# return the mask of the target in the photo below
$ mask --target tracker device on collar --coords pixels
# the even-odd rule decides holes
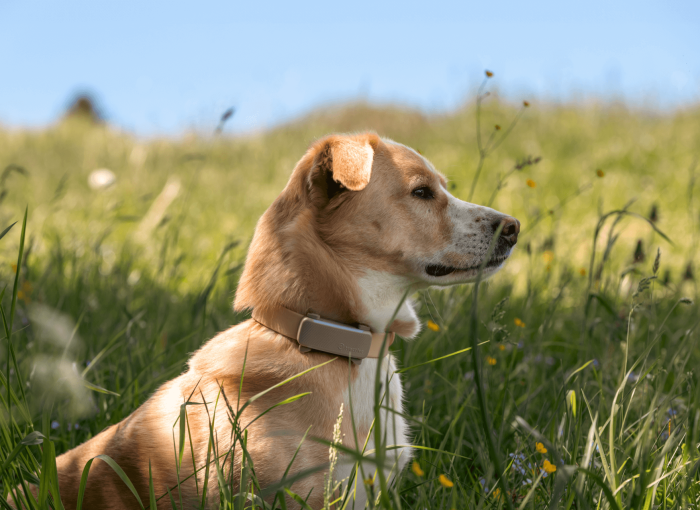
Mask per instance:
[[[356,327],[322,318],[318,314],[310,313],[305,316],[282,307],[271,310],[262,310],[254,309],[252,315],[253,319],[264,326],[286,337],[296,340],[299,344],[301,353],[315,350],[351,358],[352,361],[359,364],[363,358],[378,358],[386,336],[385,351],[393,343],[395,336],[394,332],[386,333],[372,333],[369,327],[361,324]]]

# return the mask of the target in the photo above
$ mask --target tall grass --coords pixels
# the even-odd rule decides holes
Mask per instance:
[[[414,447],[408,469],[389,479],[378,466],[391,471],[394,447],[382,440],[386,428],[385,381],[376,380],[375,451],[355,452],[338,441],[327,442],[329,454],[356,460],[358,472],[338,485],[326,484],[326,506],[352,508],[351,490],[376,475],[370,508],[666,508],[696,508],[700,503],[700,415],[697,287],[693,276],[698,230],[692,144],[700,135],[697,110],[659,117],[618,107],[531,107],[498,151],[484,154],[475,146],[474,117],[480,128],[521,115],[499,102],[435,119],[393,110],[377,113],[363,106],[316,116],[261,136],[235,140],[194,138],[138,142],[102,126],[92,127],[72,121],[40,133],[0,132],[4,141],[1,216],[9,226],[0,239],[5,286],[0,303],[4,335],[0,357],[0,507],[11,491],[30,508],[61,508],[54,458],[133,412],[163,382],[181,373],[188,355],[218,331],[247,318],[231,312],[230,303],[254,221],[284,185],[292,165],[313,133],[360,128],[362,117],[381,126],[379,130],[421,150],[451,177],[458,197],[474,187],[475,202],[487,202],[522,219],[523,229],[516,253],[506,269],[490,281],[472,287],[420,292],[420,317],[428,326],[418,339],[394,344],[406,395],[406,419],[412,427]],[[245,425],[236,421],[243,403],[224,393],[206,407],[211,420],[231,420],[233,449],[221,452],[211,430],[204,486],[198,486],[201,506],[212,508],[286,508],[289,500],[304,508],[306,495],[293,493],[291,475],[270,488],[258,486],[254,459],[247,454]],[[144,245],[133,234],[169,176],[179,177],[184,187]],[[124,474],[124,487],[143,508],[182,508],[177,486],[163,493],[138,494]],[[101,165],[114,169],[119,180],[113,188],[95,193],[82,184],[88,172]],[[186,444],[188,402],[173,427],[173,448]],[[240,477],[233,481],[229,467],[233,454],[243,459]],[[211,501],[207,486],[218,486],[219,500]],[[477,163],[483,170],[478,181],[468,171]],[[660,177],[674,167],[675,181]],[[656,203],[660,219],[646,213]],[[280,403],[292,407],[301,394]],[[303,441],[318,440],[310,430]],[[39,487],[36,498],[28,484]]]

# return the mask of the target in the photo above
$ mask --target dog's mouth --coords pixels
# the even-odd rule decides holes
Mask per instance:
[[[433,264],[425,267],[425,272],[429,275],[435,277],[442,277],[457,272],[461,272],[478,271],[480,267],[480,264],[474,266],[463,268],[442,265],[440,264]],[[506,255],[496,257],[492,257],[484,267],[484,271],[500,266],[508,257],[507,253]]]

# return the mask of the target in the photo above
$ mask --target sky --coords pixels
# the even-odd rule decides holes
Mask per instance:
[[[178,135],[190,130],[211,131],[226,108],[237,108],[225,130],[235,133],[262,130],[330,104],[353,100],[408,105],[429,113],[448,111],[471,100],[487,69],[494,72],[493,84],[506,98],[516,101],[584,101],[595,98],[616,99],[651,108],[679,108],[700,102],[700,0],[514,1],[313,1],[275,2],[123,0],[60,1],[0,0],[0,126],[40,127],[56,121],[77,93],[92,93],[109,122],[138,135]]]

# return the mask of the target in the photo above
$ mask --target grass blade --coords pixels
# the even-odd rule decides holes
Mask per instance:
[[[0,234],[0,239],[2,239],[12,228],[17,222],[15,222],[3,230]]]
[[[94,460],[98,459],[107,463],[115,472],[129,489],[136,499],[139,506],[142,510],[145,510],[142,502],[134,486],[122,469],[111,457],[105,454],[101,454],[94,457],[88,461],[84,467],[79,488],[78,497],[77,510],[81,510],[88,479],[89,470]]]
[[[157,510],[157,506],[154,489],[153,482],[151,462],[149,458],[149,496],[150,510]]]
[[[400,369],[395,372],[397,374],[401,374],[418,367],[433,363],[438,361],[452,357],[462,353],[470,351],[473,347],[469,347],[464,349],[424,362],[407,367]],[[478,346],[484,345],[490,342],[488,340],[478,344]]]
[[[611,490],[600,476],[596,473],[587,469],[582,468],[578,468],[578,471],[585,474],[589,478],[595,482],[602,490],[610,506],[614,510],[621,510]]]

